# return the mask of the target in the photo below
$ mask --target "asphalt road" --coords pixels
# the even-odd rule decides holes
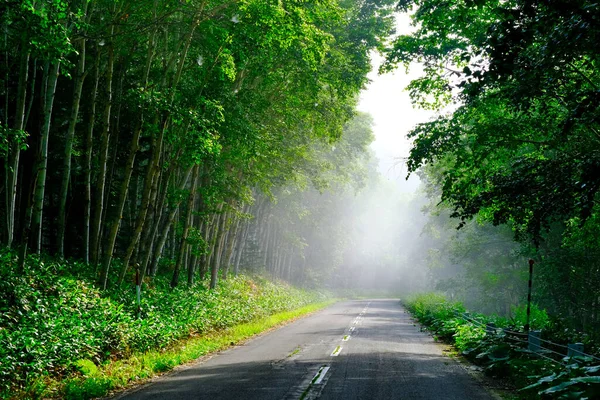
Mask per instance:
[[[275,399],[279,400],[298,399],[437,399],[452,400],[465,399],[488,400],[493,398],[459,364],[442,354],[442,347],[416,326],[397,300],[343,301],[317,313],[250,341],[243,345],[224,351],[205,361],[160,378],[138,390],[120,395],[118,399],[140,400],[145,399],[209,399],[213,400],[250,399]]]

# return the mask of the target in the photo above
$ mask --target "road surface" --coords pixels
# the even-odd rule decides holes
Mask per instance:
[[[443,347],[417,327],[396,299],[341,302],[319,312],[252,340],[240,346],[221,352],[208,360],[163,377],[137,390],[120,395],[117,399],[138,400],[161,399],[185,400],[198,399],[224,400],[239,399],[309,400],[314,399],[435,399],[456,400],[460,399],[489,400],[493,398],[456,362],[442,354]]]

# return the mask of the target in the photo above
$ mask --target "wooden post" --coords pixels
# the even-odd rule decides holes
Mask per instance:
[[[583,343],[569,343],[568,346],[568,350],[567,357],[571,357],[584,355],[583,354],[584,350],[584,346]]]
[[[135,278],[136,280],[136,291],[137,311],[137,318],[140,319],[141,317],[141,278],[139,265],[137,265]]]
[[[529,263],[529,273],[528,290],[527,309],[526,324],[524,328],[525,328],[525,332],[529,332],[530,328],[530,319],[531,305],[532,283],[533,270],[534,260],[530,258]]]
[[[541,349],[541,340],[540,342],[541,331],[537,330],[533,330],[535,331],[529,331],[528,334],[528,349],[531,351],[535,353],[540,351]]]

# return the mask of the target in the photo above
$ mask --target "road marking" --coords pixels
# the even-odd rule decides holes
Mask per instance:
[[[313,384],[321,384],[326,374],[330,368],[329,366],[322,366],[317,373],[313,379]]]
[[[349,328],[349,332],[353,332],[355,329],[355,327],[353,326]]]
[[[310,379],[310,374],[306,379],[303,384],[294,391],[287,394],[284,398],[284,400],[315,400],[319,398],[328,380],[327,373],[331,367],[327,365],[322,365],[312,379]],[[304,386],[304,390],[298,391],[299,388]]]
[[[339,355],[342,349],[342,346],[337,346],[331,354],[330,356],[334,357]]]
[[[342,340],[344,341],[348,341],[349,340],[351,336],[349,335],[345,335]]]

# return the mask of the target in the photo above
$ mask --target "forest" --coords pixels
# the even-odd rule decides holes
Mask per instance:
[[[29,253],[46,252],[61,257],[80,259],[96,268],[101,289],[122,283],[137,267],[143,277],[156,275],[162,269],[171,268],[173,288],[179,284],[181,273],[190,285],[196,275],[212,274],[211,288],[216,284],[218,270],[226,277],[230,265],[236,267],[254,237],[275,276],[289,275],[290,265],[298,263],[300,243],[277,234],[278,226],[271,219],[270,205],[281,193],[313,186],[320,190],[336,181],[360,181],[362,156],[371,138],[366,116],[351,121],[358,92],[364,86],[370,66],[368,51],[380,49],[392,30],[390,2],[280,2],[162,1],[108,2],[86,1],[3,2],[2,16],[3,37],[2,94],[3,221],[2,240],[8,248],[18,249],[20,261]],[[334,145],[345,129],[351,137]]]
[[[474,311],[509,318],[520,315],[527,300],[528,260],[534,260],[533,307],[552,321],[552,330],[586,343],[587,349],[600,349],[600,57],[600,7],[591,0],[185,0],[5,0],[0,3],[0,221],[0,395],[26,391],[31,397],[63,396],[82,382],[58,389],[44,379],[67,376],[135,354],[163,347],[192,333],[210,331],[279,312],[358,293],[397,296],[434,290]],[[378,169],[378,159],[371,146],[377,135],[377,122],[359,108],[360,94],[369,86],[373,54],[385,57],[377,72],[419,71],[406,89],[415,107],[433,111],[435,116],[414,126],[408,135],[412,143],[409,157],[396,161],[422,183],[415,193],[404,193]],[[101,396],[122,383],[95,383]],[[412,27],[397,27],[399,15],[409,14]],[[135,305],[135,283],[143,296]],[[398,120],[413,111],[398,109]]]

